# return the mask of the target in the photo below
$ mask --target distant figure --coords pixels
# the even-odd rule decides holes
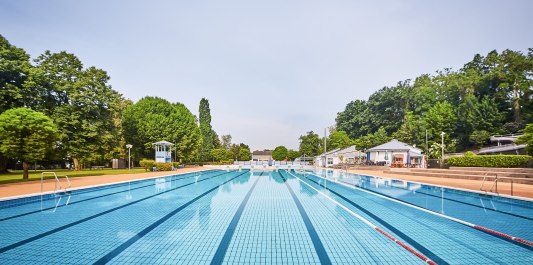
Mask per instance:
[[[158,171],[157,167],[155,166],[153,166],[152,171],[154,172]]]

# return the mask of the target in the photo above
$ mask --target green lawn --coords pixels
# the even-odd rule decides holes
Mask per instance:
[[[70,178],[88,176],[94,176],[111,175],[131,173],[138,173],[147,172],[142,168],[132,168],[130,172],[128,169],[113,169],[107,168],[105,169],[96,169],[94,170],[86,169],[79,171],[75,171],[63,169],[47,170],[29,170],[29,181],[36,180],[40,180],[42,172],[56,172],[57,175],[62,177],[66,175]],[[10,170],[9,173],[4,173],[0,174],[0,184],[12,183],[19,182],[23,182],[22,175],[23,175],[22,170]],[[52,174],[46,174],[44,179],[54,178]]]

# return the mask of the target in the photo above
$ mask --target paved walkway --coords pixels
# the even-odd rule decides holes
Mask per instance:
[[[349,170],[350,173],[355,173],[364,175],[377,176],[396,179],[411,181],[451,187],[473,190],[478,192],[483,181],[475,180],[446,178],[419,176],[410,176],[406,171],[406,175],[382,173],[382,171],[366,170]],[[513,195],[522,197],[533,198],[533,185],[521,184],[513,184]],[[498,184],[498,192],[501,194],[511,195],[511,184],[502,182]],[[490,189],[492,183],[486,182],[485,185],[486,189]]]
[[[209,168],[196,167],[194,168],[182,168],[172,172],[170,171],[151,172],[131,174],[109,175],[78,177],[70,179],[72,189],[90,186],[133,180],[136,180],[183,173],[206,170]],[[6,184],[0,185],[0,198],[25,195],[28,194],[37,194],[41,192],[41,185],[40,181],[31,181],[29,182],[25,182]],[[54,179],[44,180],[43,191],[54,191]],[[62,185],[66,185],[66,179],[61,178]]]

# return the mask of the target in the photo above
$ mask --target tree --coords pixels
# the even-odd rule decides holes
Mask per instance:
[[[330,133],[328,141],[327,150],[332,150],[342,148],[346,148],[352,145],[353,145],[353,140],[351,140],[346,132],[337,130],[331,133]]]
[[[212,152],[212,156],[215,160],[219,162],[225,160],[232,160],[234,159],[233,154],[230,150],[222,149],[213,149]]]
[[[369,112],[368,107],[366,102],[362,100],[356,100],[347,104],[347,105],[344,111],[338,113],[336,119],[336,128],[341,131],[345,131],[350,137],[354,139],[365,135],[370,132],[369,121]]]
[[[25,51],[10,44],[7,39],[0,35],[0,113],[1,113],[11,108],[22,107],[29,107],[32,105],[29,101],[33,101],[34,91],[25,89],[24,84],[32,67],[29,61],[30,57]]]
[[[58,150],[72,157],[76,169],[80,169],[80,162],[97,160],[110,150],[116,136],[112,133],[115,125],[113,118],[123,100],[121,95],[110,87],[108,83],[110,78],[105,71],[92,67],[84,69],[80,60],[74,55],[66,52],[52,53],[47,51],[36,59],[36,72],[47,78],[35,77],[40,82],[31,82],[25,85],[37,89],[45,89],[53,100],[48,109],[42,110],[50,116],[60,129],[60,144]]]
[[[210,161],[212,152],[211,151],[214,147],[215,135],[218,141],[218,137],[214,131],[211,126],[211,117],[209,103],[208,99],[202,98],[199,105],[199,124],[200,130],[202,137],[203,143],[200,152],[200,157],[199,155],[201,161]]]
[[[23,179],[28,180],[29,176],[28,172],[29,166],[29,162],[34,162],[44,158],[46,151],[53,147],[57,134],[57,128],[50,118],[42,113],[34,111],[28,108],[14,108],[6,111],[0,114],[0,139],[3,139],[0,143],[0,151],[9,157],[21,160],[23,164]]]
[[[435,142],[441,142],[441,132],[445,132],[445,143],[449,143],[454,133],[457,121],[457,116],[455,115],[453,106],[447,102],[439,102],[429,110],[425,113],[424,120],[428,127],[428,134],[430,139]]]
[[[304,154],[309,157],[319,155],[321,152],[321,140],[317,133],[312,132],[314,131],[310,131],[305,135],[303,135],[299,137],[300,144],[299,145],[299,153]]]
[[[251,160],[251,153],[249,148],[240,148],[238,158],[239,161],[246,161]]]
[[[522,134],[517,140],[516,143],[521,144],[526,144],[526,150],[529,155],[533,155],[533,124],[527,124],[527,126],[520,132],[523,132],[523,136]]]
[[[426,126],[423,120],[413,114],[413,112],[409,111],[405,114],[404,120],[401,126],[398,130],[393,136],[400,141],[413,145],[424,145],[425,141],[425,130]]]
[[[225,135],[223,135],[221,136],[222,140],[221,146],[223,149],[230,150],[231,148],[231,146],[232,136],[229,134]]]
[[[179,160],[193,160],[197,155],[202,143],[201,133],[194,116],[182,103],[176,103],[172,104],[162,98],[154,97],[145,97],[125,110],[123,119],[124,135],[127,142],[133,144],[133,151],[139,158],[144,157],[153,157],[153,150],[152,143],[163,140],[175,143],[176,152]]]
[[[297,158],[301,156],[300,152],[299,152],[295,150],[290,149],[289,151],[288,149],[288,155],[287,153],[288,160],[293,161]]]
[[[275,148],[272,153],[272,158],[275,160],[279,161],[287,159],[288,155],[288,150],[286,147],[282,146],[279,146]]]

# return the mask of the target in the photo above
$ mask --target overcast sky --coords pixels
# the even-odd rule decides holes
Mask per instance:
[[[337,112],[342,111],[347,103],[356,99],[365,99],[376,90],[419,75],[448,67],[458,69],[477,53],[484,55],[495,48],[499,51],[506,49],[526,51],[533,46],[533,1],[380,1],[328,0],[208,1],[204,0],[174,1],[54,1],[0,0],[0,33],[13,44],[24,49],[34,58],[46,50],[54,52],[65,50],[78,56],[86,67],[93,66],[106,70],[111,77],[111,86],[125,97],[136,101],[147,95],[163,97],[172,102],[182,102],[197,116],[199,100],[204,96],[210,100],[213,127],[219,135],[231,133],[234,142],[245,142],[255,149],[273,148],[280,144],[297,149],[299,136],[310,130],[323,134],[325,127],[334,125]]]

